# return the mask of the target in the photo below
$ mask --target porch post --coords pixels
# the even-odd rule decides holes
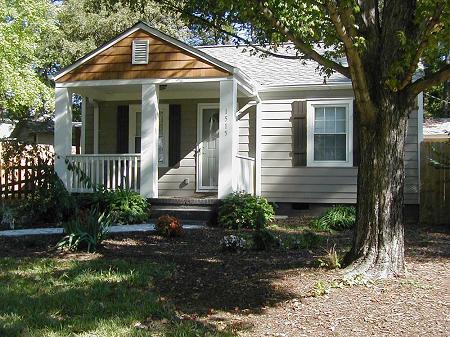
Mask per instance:
[[[86,122],[86,111],[87,97],[83,97],[85,96],[81,97],[82,101],[81,102],[81,126],[80,145],[80,152],[81,154],[85,154],[86,153],[85,144],[86,132],[85,134]]]
[[[141,137],[141,165],[140,194],[145,197],[150,198],[158,198],[158,150],[159,126],[158,87],[154,84],[142,84],[142,104]]]
[[[238,152],[238,145],[239,129],[236,121],[237,103],[237,82],[233,79],[220,81],[220,102],[219,125],[219,164],[218,187],[218,198],[222,199],[237,189],[237,161],[236,156]]]
[[[66,187],[68,186],[68,176],[67,167],[65,161],[65,157],[71,154],[72,142],[72,92],[67,88],[57,88],[55,90],[55,111],[54,134],[55,167],[55,171]]]

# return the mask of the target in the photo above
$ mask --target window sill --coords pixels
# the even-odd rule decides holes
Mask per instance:
[[[332,161],[326,161],[320,162],[317,161],[313,162],[307,163],[307,167],[325,167],[334,168],[349,167],[354,167],[352,162]]]

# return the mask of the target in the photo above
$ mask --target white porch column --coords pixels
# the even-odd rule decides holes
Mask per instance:
[[[82,101],[81,102],[81,125],[80,144],[80,153],[85,155],[86,151],[85,147],[86,134],[85,130],[86,128],[86,111],[87,97],[81,97]]]
[[[261,157],[261,144],[262,122],[262,105],[259,101],[256,106],[256,115],[255,117],[256,121],[255,150],[255,195],[261,195]]]
[[[237,190],[237,175],[239,174],[236,170],[238,169],[236,156],[238,152],[238,148],[239,130],[236,119],[237,105],[237,82],[233,79],[220,81],[220,102],[219,125],[219,165],[218,188],[218,198],[224,198],[230,193]]]
[[[150,198],[158,198],[158,150],[159,126],[158,87],[154,84],[142,84],[142,105],[141,138],[141,153],[140,194],[145,197]]]
[[[68,181],[67,167],[65,161],[65,157],[71,154],[72,144],[72,92],[67,88],[57,88],[55,90],[55,112],[54,135],[55,166],[55,171],[66,187],[67,187]]]
[[[98,155],[99,151],[99,106],[97,101],[92,100],[92,103],[94,107],[93,110],[93,119],[94,117],[93,126],[93,133],[94,131],[93,140],[93,153]]]

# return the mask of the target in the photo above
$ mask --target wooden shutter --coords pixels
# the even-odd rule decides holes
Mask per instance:
[[[307,105],[306,101],[294,101],[292,104],[292,114],[293,140],[293,166],[306,166],[307,158],[306,159],[307,153]]]
[[[357,167],[358,166],[359,166],[360,155],[359,146],[359,115],[357,111],[356,105],[354,102],[353,107],[353,166]]]
[[[117,153],[121,154],[129,152],[129,143],[128,145],[129,139],[129,105],[122,105],[118,106],[117,113]]]
[[[169,107],[169,166],[171,167],[178,166],[181,159],[181,106],[178,104],[170,104]]]

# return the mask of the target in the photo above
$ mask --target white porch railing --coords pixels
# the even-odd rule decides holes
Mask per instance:
[[[89,188],[86,182],[81,180],[81,175],[76,171],[82,171],[90,180],[93,185],[102,185],[108,189],[115,189],[119,187],[125,187],[138,192],[140,187],[140,154],[88,154],[84,155],[70,155],[65,157],[70,164],[78,169],[68,170],[67,188],[69,192],[82,193],[92,192],[92,188]]]
[[[255,191],[255,158],[240,155],[236,155],[238,170],[238,178],[237,185],[238,191],[243,191],[250,194],[254,195]]]

